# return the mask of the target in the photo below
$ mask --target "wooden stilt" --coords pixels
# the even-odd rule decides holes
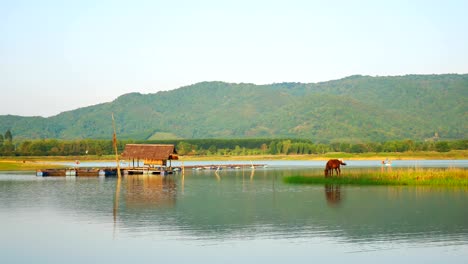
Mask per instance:
[[[112,121],[114,133],[113,136],[113,143],[116,157],[117,169],[117,173],[119,179],[121,176],[120,166],[120,162],[118,157],[117,142],[116,131],[114,115],[112,112]]]

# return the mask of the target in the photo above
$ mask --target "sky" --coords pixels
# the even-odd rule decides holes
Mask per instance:
[[[137,92],[145,94],[169,90],[205,81],[265,84],[284,82],[314,83],[343,78],[351,75],[390,76],[412,74],[468,73],[468,1],[371,0],[367,1],[259,0],[238,0],[232,1],[214,0],[182,1],[134,0],[130,1],[108,0],[55,1],[49,0],[0,0],[0,115],[42,116],[47,117],[78,108],[111,101],[126,93]]]

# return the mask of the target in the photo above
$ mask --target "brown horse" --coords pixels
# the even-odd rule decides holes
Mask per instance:
[[[340,165],[347,165],[342,160],[336,159],[330,159],[326,164],[325,171],[324,169],[325,177],[328,177],[329,175],[333,176],[333,170],[335,170],[336,174],[339,176],[341,172]]]

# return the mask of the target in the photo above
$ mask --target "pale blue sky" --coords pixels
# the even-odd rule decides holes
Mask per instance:
[[[152,93],[162,90],[169,90],[203,81],[245,82],[259,84],[279,82],[321,82],[357,74],[376,76],[418,74],[468,73],[468,1],[304,1],[296,0],[274,1],[237,0],[233,1],[211,0],[189,1],[110,1],[46,1],[0,0],[0,83],[1,95],[0,114],[52,116],[61,112],[99,103],[111,101],[122,94],[131,92]]]

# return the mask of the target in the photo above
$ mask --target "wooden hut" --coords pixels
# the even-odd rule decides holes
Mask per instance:
[[[169,167],[171,167],[171,160],[177,160],[178,158],[176,150],[174,145],[164,144],[126,144],[125,148],[122,154],[122,158],[124,159],[133,161],[133,167],[135,167],[135,162],[136,160],[139,168],[139,160],[144,161],[144,165],[155,166],[167,166],[167,162],[169,159]]]

